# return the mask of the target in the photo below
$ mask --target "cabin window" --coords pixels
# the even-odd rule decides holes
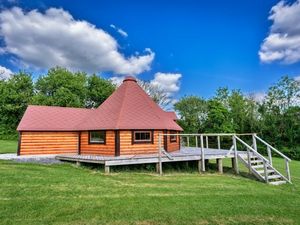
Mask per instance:
[[[153,135],[152,131],[133,131],[133,143],[152,143],[153,141]]]
[[[89,134],[89,143],[92,144],[105,144],[106,138],[106,132],[104,131],[90,131]]]
[[[170,142],[177,142],[177,135],[170,135]],[[176,132],[175,131],[171,131],[170,134],[176,134]]]

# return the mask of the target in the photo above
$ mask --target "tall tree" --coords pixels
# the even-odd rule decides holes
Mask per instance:
[[[57,67],[49,70],[47,75],[40,77],[35,84],[36,94],[33,99],[33,104],[44,105],[62,106],[75,107],[84,107],[87,93],[86,82],[87,84],[87,77],[86,73],[80,72],[73,73],[63,68]]]
[[[185,132],[190,133],[194,133],[203,132],[204,128],[204,123],[206,120],[207,115],[208,111],[207,104],[205,100],[199,97],[195,96],[186,96],[181,99],[176,103],[174,104],[174,108],[177,113],[178,113],[180,118],[179,120],[179,124],[181,125]]]
[[[14,75],[9,79],[4,81],[0,81],[0,129],[2,133],[11,133],[15,132],[16,127],[24,112],[27,106],[31,101],[34,93],[33,90],[33,83],[32,79],[30,75],[23,72]]]
[[[102,103],[112,94],[115,89],[115,85],[114,85],[108,80],[107,80],[95,75],[93,75],[88,77],[87,84],[87,92],[86,107],[89,108],[95,108],[97,107]]]

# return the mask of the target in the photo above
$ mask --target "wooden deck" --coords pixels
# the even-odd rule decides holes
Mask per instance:
[[[69,154],[65,155],[59,155],[55,158],[64,161],[70,161],[80,163],[88,163],[105,164],[105,171],[109,173],[109,167],[112,166],[123,165],[144,164],[159,163],[159,158],[158,154],[136,155],[112,157],[110,156],[90,155],[85,155]],[[192,161],[199,161],[199,167],[202,168],[202,164],[203,160],[201,157],[201,148],[191,147],[181,147],[180,151],[171,152],[171,153],[162,154],[161,159],[161,163],[169,162]],[[220,149],[204,148],[204,160],[217,160],[219,171],[222,172],[222,158],[234,158],[234,153],[228,150],[224,149]],[[243,154],[244,152],[240,152],[238,153]]]

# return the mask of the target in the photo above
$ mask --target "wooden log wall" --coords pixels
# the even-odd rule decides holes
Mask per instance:
[[[153,132],[154,136],[153,140],[153,144],[151,143],[140,143],[132,144],[132,131],[128,131],[130,130],[126,131],[120,131],[120,154],[123,155],[129,155],[146,154],[157,153],[158,151],[158,136],[159,132],[163,133],[161,132],[163,131],[155,131]],[[162,138],[162,143],[163,141],[163,136]],[[162,145],[163,147],[163,142]]]
[[[170,137],[171,136],[167,136],[167,149],[165,149],[169,152],[178,151],[180,148],[180,136],[176,136],[176,142],[171,142]],[[171,134],[171,131],[168,131],[168,134]],[[179,133],[178,131],[177,134]]]
[[[20,155],[48,154],[58,154],[73,153],[77,153],[78,145],[78,132],[21,132],[20,145]]]
[[[81,146],[80,151],[81,149],[81,154],[100,155],[114,156],[115,154],[115,132],[113,131],[106,131],[106,143],[104,144],[89,144],[89,139],[88,141],[89,136],[87,131],[83,131],[85,132],[81,132]]]

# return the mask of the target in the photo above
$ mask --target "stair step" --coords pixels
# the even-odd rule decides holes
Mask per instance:
[[[254,155],[250,156],[250,159],[256,160],[258,157]],[[241,157],[244,159],[248,159],[248,158],[247,154],[243,154]]]
[[[276,179],[283,178],[279,175],[272,175],[268,176],[269,181],[271,179]]]
[[[262,168],[265,166],[262,164],[260,165],[250,166],[255,169]]]
[[[276,185],[285,184],[288,182],[284,181],[271,181],[273,182],[269,182],[269,184]]]
[[[264,170],[257,170],[256,172],[260,174],[263,174],[264,172]],[[269,170],[268,168],[267,173],[269,174],[270,173],[274,173],[276,171],[272,170]]]
[[[261,160],[253,160],[252,159],[251,164],[263,163],[263,161]]]

